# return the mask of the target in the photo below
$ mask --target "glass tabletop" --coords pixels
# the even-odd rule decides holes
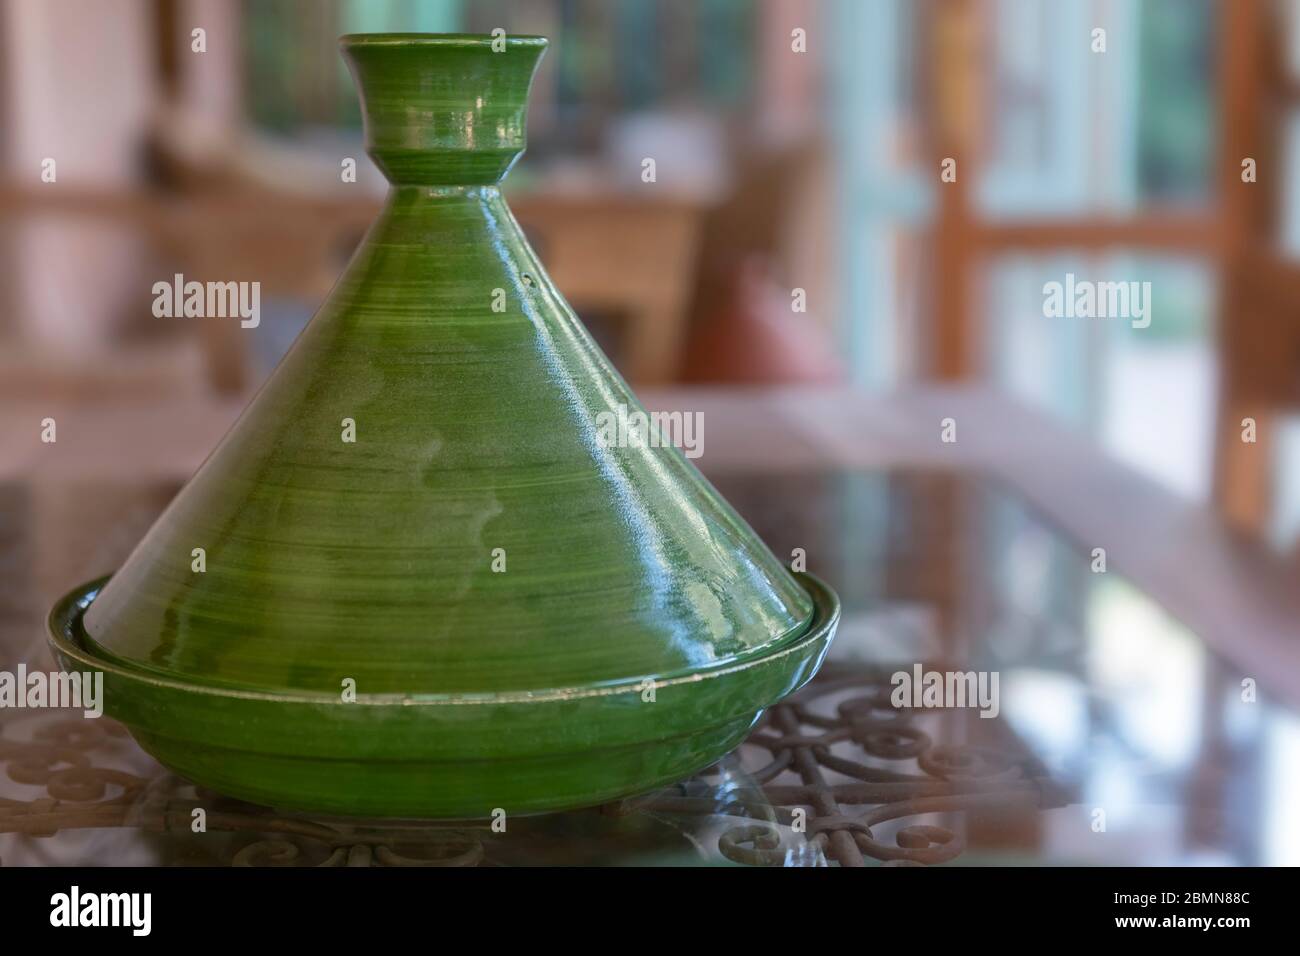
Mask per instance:
[[[360,865],[387,866],[553,864],[647,865],[1300,864],[1300,832],[1287,800],[1300,784],[1300,719],[1269,699],[1267,675],[1242,675],[1086,548],[1066,539],[1004,489],[976,477],[928,471],[838,472],[728,473],[709,476],[778,554],[832,583],[844,601],[842,626],[822,674],[801,692],[770,710],[745,744],[714,767],[677,785],[601,807],[540,817],[440,823],[320,819],[247,804],[197,789],[160,768],[111,719],[85,720],[75,711],[0,708],[0,861],[5,864]],[[65,484],[0,483],[0,672],[54,667],[43,641],[43,615],[60,593],[117,566],[179,486],[89,480]]]

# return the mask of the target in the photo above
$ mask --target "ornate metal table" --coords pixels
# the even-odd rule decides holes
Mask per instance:
[[[700,776],[661,791],[589,811],[507,822],[505,827],[316,820],[276,812],[199,791],[162,770],[150,776],[119,768],[132,747],[122,728],[111,721],[47,716],[9,723],[0,745],[0,760],[11,782],[40,788],[43,794],[26,800],[0,799],[0,831],[41,838],[81,829],[129,828],[191,844],[185,852],[237,864],[448,866],[555,860],[549,854],[561,844],[582,854],[613,833],[632,855],[673,851],[672,831],[692,843],[700,859],[762,865],[839,863],[859,867],[869,858],[895,864],[939,863],[955,858],[962,850],[961,832],[952,826],[910,822],[895,832],[892,844],[876,834],[881,825],[984,808],[1035,810],[1065,802],[1034,758],[992,748],[936,745],[910,713],[891,707],[887,676],[831,672],[795,698],[773,708],[742,750]],[[748,768],[749,749],[766,755]],[[852,782],[830,782],[829,774]]]
[[[743,747],[701,775],[663,790],[587,811],[454,824],[316,819],[246,804],[195,788],[159,768],[114,722],[55,711],[0,710],[0,861],[9,865],[48,863],[327,866],[427,866],[573,864],[926,865],[953,862],[1170,862],[1213,858],[1223,862],[1296,862],[1299,839],[1263,840],[1263,807],[1282,773],[1251,735],[1232,734],[1233,716],[1215,711],[1216,696],[1237,680],[1194,639],[1114,575],[1096,574],[1080,551],[994,487],[945,473],[819,473],[710,476],[780,555],[803,549],[809,569],[835,583],[845,603],[844,623],[830,661],[812,685],[769,711]],[[99,528],[84,528],[84,488],[53,495],[12,484],[0,488],[0,666],[50,667],[39,636],[42,606],[64,583],[110,569],[170,495],[171,488],[118,486],[98,490],[119,505]],[[892,675],[919,663],[929,670],[981,670],[1002,676],[997,714],[982,717],[975,708],[897,708],[890,699]],[[100,543],[92,554],[50,549],[67,521]],[[1268,727],[1294,724],[1293,715],[1260,705],[1250,715]],[[1181,670],[1171,682],[1151,670],[1151,659]]]

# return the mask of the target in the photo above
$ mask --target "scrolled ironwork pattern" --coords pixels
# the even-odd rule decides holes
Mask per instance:
[[[719,836],[719,849],[729,859],[755,865],[787,865],[802,833],[806,846],[843,866],[863,866],[871,859],[889,865],[933,865],[955,859],[966,847],[956,823],[916,822],[897,827],[890,840],[879,835],[888,825],[914,818],[951,818],[975,811],[1030,812],[1066,805],[1067,800],[1035,757],[981,745],[934,744],[931,734],[916,725],[925,714],[936,720],[945,712],[893,706],[889,672],[882,669],[828,669],[802,692],[772,708],[746,744],[767,751],[768,761],[749,773],[759,790],[743,801],[731,793],[730,804],[713,809],[743,818],[755,816],[754,802],[767,806],[767,820],[760,830],[754,823],[738,821]],[[701,812],[701,799],[683,786],[680,793],[663,793],[650,798],[648,804],[661,812]]]
[[[1030,812],[1065,805],[1065,799],[1035,758],[986,745],[935,743],[935,733],[918,725],[922,720],[941,721],[944,715],[891,706],[887,671],[828,669],[807,688],[771,709],[736,755],[676,786],[600,808],[595,817],[614,822],[633,815],[671,821],[678,832],[706,833],[709,838],[688,837],[704,860],[752,865],[933,865],[953,860],[966,849],[960,817],[975,812]],[[106,750],[130,748],[124,729],[106,718],[91,721],[52,712],[0,723],[0,773],[14,784],[43,791],[29,799],[0,798],[0,832],[47,838],[71,830],[125,828],[203,843],[203,861],[240,866],[330,866],[453,867],[511,862],[505,835],[487,823],[432,824],[316,819],[278,812],[200,790],[158,768],[152,776],[101,765]]]

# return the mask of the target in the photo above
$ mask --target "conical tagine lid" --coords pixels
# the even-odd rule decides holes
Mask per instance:
[[[490,37],[376,36],[345,38],[344,49],[364,98],[368,151],[393,184],[383,212],[327,301],[240,419],[93,603],[84,617],[85,637],[101,654],[129,667],[205,686],[335,694],[349,677],[359,693],[458,695],[547,690],[674,675],[765,654],[808,629],[814,608],[806,592],[678,450],[633,438],[620,443],[602,413],[634,415],[641,407],[548,279],[496,187],[523,150],[527,91],[546,40],[515,37],[494,53]]]

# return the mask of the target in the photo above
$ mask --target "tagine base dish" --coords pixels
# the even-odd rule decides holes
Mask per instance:
[[[50,614],[50,641],[65,671],[103,671],[106,707],[159,763],[204,788],[278,809],[340,815],[421,819],[483,819],[496,813],[527,814],[591,806],[654,789],[702,770],[738,746],[768,706],[807,683],[819,667],[838,625],[839,605],[833,592],[812,575],[796,575],[815,604],[810,628],[759,658],[679,675],[621,681],[613,684],[507,694],[415,696],[358,694],[353,702],[339,696],[233,690],[160,677],[107,659],[88,648],[81,620],[107,579],[86,584],[64,597]]]

